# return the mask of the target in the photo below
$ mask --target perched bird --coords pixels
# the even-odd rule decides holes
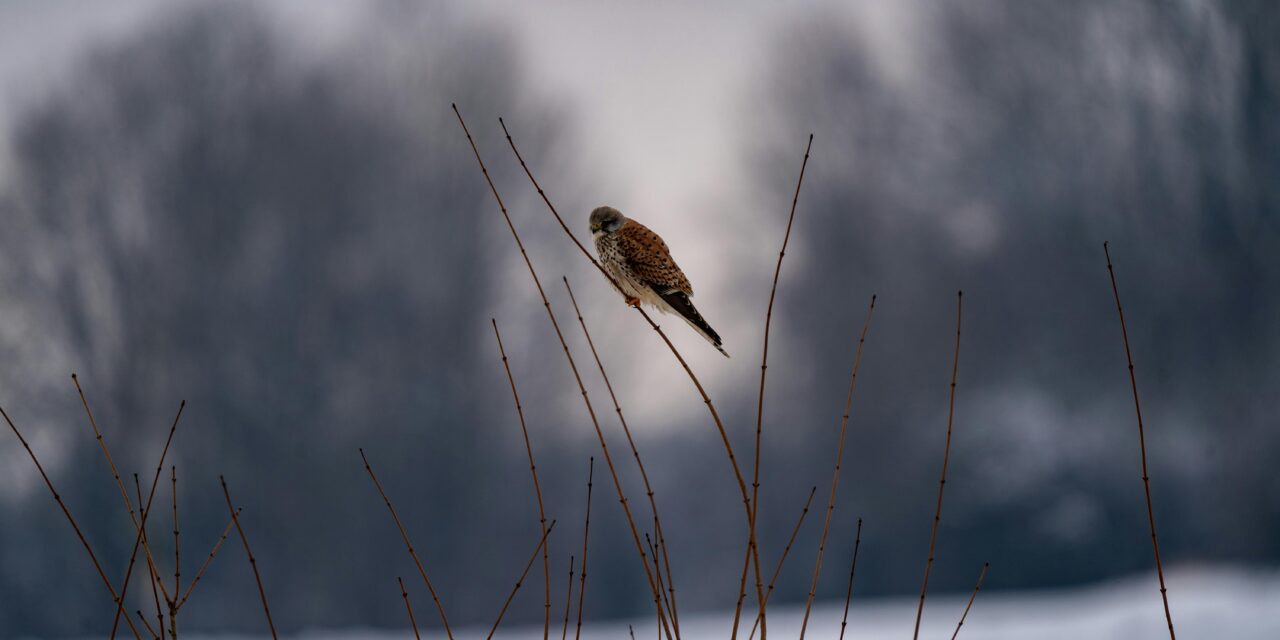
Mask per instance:
[[[629,219],[613,207],[603,206],[593,210],[588,220],[601,263],[617,283],[628,304],[635,306],[646,303],[665,313],[673,313],[681,317],[726,357],[730,356],[722,346],[721,338],[699,313],[691,301],[693,290],[686,276],[672,258],[665,242],[655,233],[635,220]]]

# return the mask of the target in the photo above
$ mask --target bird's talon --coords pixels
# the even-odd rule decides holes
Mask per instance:
[[[637,297],[627,296],[625,300],[626,304],[632,307],[639,308],[640,304],[640,299]]]

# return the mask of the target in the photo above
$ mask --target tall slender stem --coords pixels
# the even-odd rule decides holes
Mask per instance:
[[[759,391],[758,397],[753,469],[750,525],[754,534],[756,530],[759,501],[759,472],[760,468],[763,414],[763,407],[772,315],[782,263],[788,245],[802,183],[814,136],[810,133],[806,148],[789,215],[783,242],[779,254],[771,287],[764,328]],[[742,603],[745,597],[746,587],[744,579],[740,584],[731,638],[735,637],[740,620]],[[768,599],[766,594],[765,601],[761,604],[760,619],[764,619],[764,609]]]
[[[514,400],[525,445],[535,492],[541,533],[545,534],[547,530],[547,522],[545,514],[543,499],[530,439],[520,399],[509,364],[498,328],[496,319],[490,318],[499,348],[503,366],[509,381]],[[548,638],[550,619],[550,588],[549,555],[547,545],[543,545],[542,549],[545,587],[544,618],[544,640]]]
[[[944,456],[934,517],[931,530],[929,549],[912,639],[918,638],[922,616],[935,549],[949,460],[949,454],[951,441],[960,346],[962,307],[962,290],[957,295],[956,336],[952,375],[951,379],[946,441],[944,449]]]
[[[825,549],[825,545],[834,511],[841,470],[851,406],[866,338],[874,310],[876,299],[875,294],[871,298],[867,313],[858,341],[840,426],[838,444],[829,497],[826,507],[825,518],[807,600],[799,638],[803,640],[807,629],[807,625],[816,593]]]
[[[265,592],[256,563],[256,559],[251,550],[249,542],[239,520],[239,511],[233,505],[225,479],[220,475],[219,477],[229,511],[238,534],[242,542],[251,567],[260,596],[264,611],[273,639],[278,637],[274,626]]]
[[[443,605],[422,564],[395,509],[372,468],[362,448],[360,448],[359,452],[364,463],[365,468],[376,488],[390,512],[409,554],[413,560],[436,606],[448,639],[453,640],[451,629]]]
[[[850,606],[851,596],[856,569],[856,565],[860,546],[860,537],[862,526],[862,518],[857,519],[857,527],[853,554],[844,607],[839,638],[843,640],[847,624],[847,619]]]
[[[1103,246],[1117,310],[1120,321],[1128,369],[1138,426],[1142,475],[1148,520],[1162,601],[1167,624],[1171,640],[1176,638],[1168,600],[1153,510],[1147,461],[1145,446],[1145,430],[1140,405],[1135,372],[1126,325],[1113,266],[1110,258],[1108,243],[1104,242]]]

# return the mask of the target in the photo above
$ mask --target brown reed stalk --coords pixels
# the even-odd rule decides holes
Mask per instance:
[[[858,517],[856,531],[855,542],[845,601],[840,633],[839,640],[843,640],[847,624],[847,618],[849,610],[858,554],[860,546],[860,537],[862,526],[862,519]]]
[[[777,564],[769,582],[765,596],[766,602],[771,598],[777,579],[804,520],[808,512],[817,487],[813,486],[804,506]],[[753,638],[760,622],[760,617],[758,613],[748,638]],[[744,576],[747,571],[744,566]]]
[[[581,629],[583,622],[583,605],[585,597],[585,588],[587,577],[587,559],[592,490],[593,484],[594,457],[589,457],[589,474],[588,479],[583,541],[582,559],[580,576],[578,610],[575,636],[575,640],[580,640]]]
[[[833,514],[840,477],[847,430],[852,402],[866,338],[874,310],[877,295],[872,295],[866,317],[858,341],[846,399],[841,419],[837,453],[834,466],[831,488],[826,508],[826,512],[810,588],[808,594],[799,639],[803,640],[818,584],[825,548],[825,544]]]
[[[404,601],[415,637],[415,639],[420,640],[421,637],[419,631],[408,594],[402,579],[399,575],[397,578],[400,588],[402,597]]]
[[[161,472],[169,450],[175,436],[178,423],[185,407],[185,400],[182,400],[167,436],[152,482],[145,509],[139,499],[139,508],[143,510],[142,518],[144,523],[151,509]],[[139,546],[145,543],[145,527],[136,528],[135,542],[122,586],[121,595],[121,601],[125,597]],[[112,638],[114,638],[120,616],[124,615],[123,601],[119,602],[112,627]],[[160,575],[149,562],[149,573],[153,583],[158,580]],[[80,395],[87,412],[87,404],[82,391]],[[80,389],[77,377],[73,374],[73,379],[78,390]],[[153,598],[158,601],[158,597],[152,584]],[[92,424],[96,430],[96,424],[92,422],[92,414],[89,413]],[[102,443],[105,451],[105,443],[99,438]]]
[[[118,602],[115,614],[113,620],[112,628],[109,638],[114,640],[118,631],[118,624],[121,616],[124,612],[123,601],[127,594],[133,569],[136,562],[137,554],[142,537],[145,530],[145,524],[149,513],[144,510],[142,518],[144,527],[135,534],[135,543],[131,553],[124,578],[122,582],[120,602]],[[152,588],[154,596],[155,589],[153,584]],[[143,622],[149,625],[143,617]],[[137,474],[134,474],[136,479]]]
[[[629,624],[628,627],[631,640],[635,640],[634,631],[634,630],[631,624]]]
[[[1162,601],[1171,640],[1176,638],[1168,600],[1153,510],[1145,445],[1145,431],[1140,406],[1135,370],[1124,316],[1113,266],[1110,258],[1108,242],[1104,242],[1103,246],[1107,261],[1107,266],[1121,327],[1138,426],[1143,485],[1149,525]]]
[[[634,308],[662,339],[684,369],[701,397],[715,424],[725,448],[741,494],[748,522],[749,549],[753,556],[754,569],[758,577],[760,570],[759,555],[751,520],[751,508],[750,497],[733,449],[722,421],[712,401],[699,380],[678,350],[662,330],[638,304]],[[618,282],[607,272],[572,233],[533,175],[516,147],[503,119],[498,118],[508,142],[526,174],[561,227],[583,254],[614,287],[620,289]],[[764,602],[763,587],[757,578],[757,597],[762,609]]]
[[[174,571],[175,584],[174,589],[175,599],[180,590],[180,537],[178,511],[176,465],[172,465],[171,468],[173,525],[174,545],[174,556],[175,560]]]
[[[661,566],[659,563],[659,553],[653,543],[649,533],[645,532],[645,537],[646,543],[652,556],[655,567],[655,572],[659,587],[659,592],[662,593],[663,602],[667,611],[671,611],[671,605],[663,589],[665,587],[661,570]],[[662,614],[662,607],[657,607],[659,611],[660,621]]]
[[[219,477],[229,511],[238,534],[243,544],[256,581],[265,614],[273,639],[278,637],[272,620],[266,595],[257,567],[255,558],[252,552],[248,541],[239,520],[239,512],[233,505],[224,476]]]
[[[151,587],[158,623],[159,630],[163,633],[164,627],[164,616],[160,604],[160,600],[156,588],[156,580],[151,580]],[[138,534],[141,538],[144,545],[147,543],[146,526],[146,521],[149,514],[149,510],[142,513],[142,525]],[[135,473],[133,477],[139,505],[141,505],[141,493],[138,475]],[[124,592],[122,588],[122,597]]]
[[[545,534],[547,526],[542,495],[533,452],[521,403],[498,327],[495,319],[491,318],[492,324],[499,348],[503,366],[508,378],[517,411],[528,458],[538,508],[539,522],[541,530]],[[547,545],[543,545],[543,561],[545,588],[544,621],[544,640],[548,638],[550,619],[550,588],[549,555]]]
[[[572,305],[594,359],[597,365],[640,473],[653,515],[655,533],[657,537],[656,551],[661,551],[666,575],[666,584],[669,594],[667,601],[675,634],[679,635],[679,621],[674,582],[669,561],[665,538],[653,489],[619,402],[583,317],[567,277],[562,277]]]
[[[444,608],[438,595],[427,575],[420,560],[417,555],[405,529],[395,509],[384,490],[372,468],[362,448],[358,449],[364,464],[365,468],[379,493],[390,512],[405,545],[433,599],[441,619],[448,638],[453,640],[451,629]]]
[[[770,330],[774,303],[782,264],[794,220],[799,195],[813,140],[813,134],[810,134],[793,198],[785,234],[772,282],[764,327],[760,381],[758,397],[753,472],[750,525],[755,532],[759,500],[759,474],[761,454],[762,424]],[[739,588],[738,604],[735,614],[732,637],[736,637],[741,611],[741,604],[745,598],[746,587],[744,579]],[[761,606],[761,617],[768,599],[767,595]]]
[[[562,631],[562,640],[567,640],[567,628],[571,609],[573,588],[574,568],[575,557],[571,554],[569,565],[569,571],[566,590],[566,599],[565,608]]]
[[[488,640],[491,640],[493,636],[500,624],[511,602],[518,591],[521,587],[529,571],[536,559],[540,550],[546,545],[549,535],[554,528],[556,521],[552,520],[546,531],[542,534],[538,545],[533,552],[518,580],[503,605],[487,637]]]
[[[108,590],[114,603],[119,607],[123,601],[123,594],[118,594],[105,573],[92,548],[60,495],[54,487],[49,477],[28,443],[2,406],[0,406],[0,414],[4,419],[29,455],[49,490],[75,532],[90,558],[103,583]],[[125,613],[124,617],[136,640],[141,640],[141,635],[130,617]]]
[[[601,428],[578,369],[547,297],[522,241],[492,180],[464,121],[455,103],[453,110],[472,148],[477,161],[522,256],[545,308],[554,330],[560,342],[582,396],[599,441],[632,534],[633,541],[639,554],[651,592],[658,597],[658,587],[648,562],[647,556],[623,489]],[[667,634],[671,638],[671,631],[668,625]]]
[[[233,517],[229,520],[220,537],[215,544],[191,582],[189,583],[188,588],[176,605],[179,610],[185,604],[206,570],[213,560],[217,552],[227,538],[235,523],[235,519],[242,511],[242,507],[237,509]]]
[[[956,640],[962,626],[973,603],[976,598],[987,573],[990,563],[985,561],[976,584],[970,598],[953,634],[950,640]]]
[[[934,519],[931,530],[929,551],[922,586],[913,635],[913,640],[918,638],[931,568],[933,562],[937,534],[940,522],[940,517],[947,470],[948,469],[954,410],[961,330],[962,304],[962,291],[957,292],[957,313],[955,350],[950,391],[946,441]]]
[[[105,441],[87,401],[84,393],[79,383],[77,374],[72,373],[71,378],[80,398],[97,441],[105,457],[125,503],[126,509],[136,533],[141,530],[139,519],[135,514],[134,507]],[[141,536],[142,547],[148,561],[148,565],[153,581],[158,582],[158,586],[167,601],[170,597],[167,590],[158,573],[158,565],[153,556],[145,535]],[[143,505],[137,505],[140,510]]]
[[[154,638],[159,639],[160,637],[152,628],[147,621],[140,609],[135,611],[139,618],[148,632],[151,633]]]

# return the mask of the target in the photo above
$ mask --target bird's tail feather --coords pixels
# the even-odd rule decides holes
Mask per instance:
[[[722,340],[718,334],[701,315],[691,301],[688,295],[682,291],[676,290],[664,291],[654,287],[655,293],[674,311],[686,321],[690,326],[707,340],[714,347],[728,359],[729,355],[722,345]]]

